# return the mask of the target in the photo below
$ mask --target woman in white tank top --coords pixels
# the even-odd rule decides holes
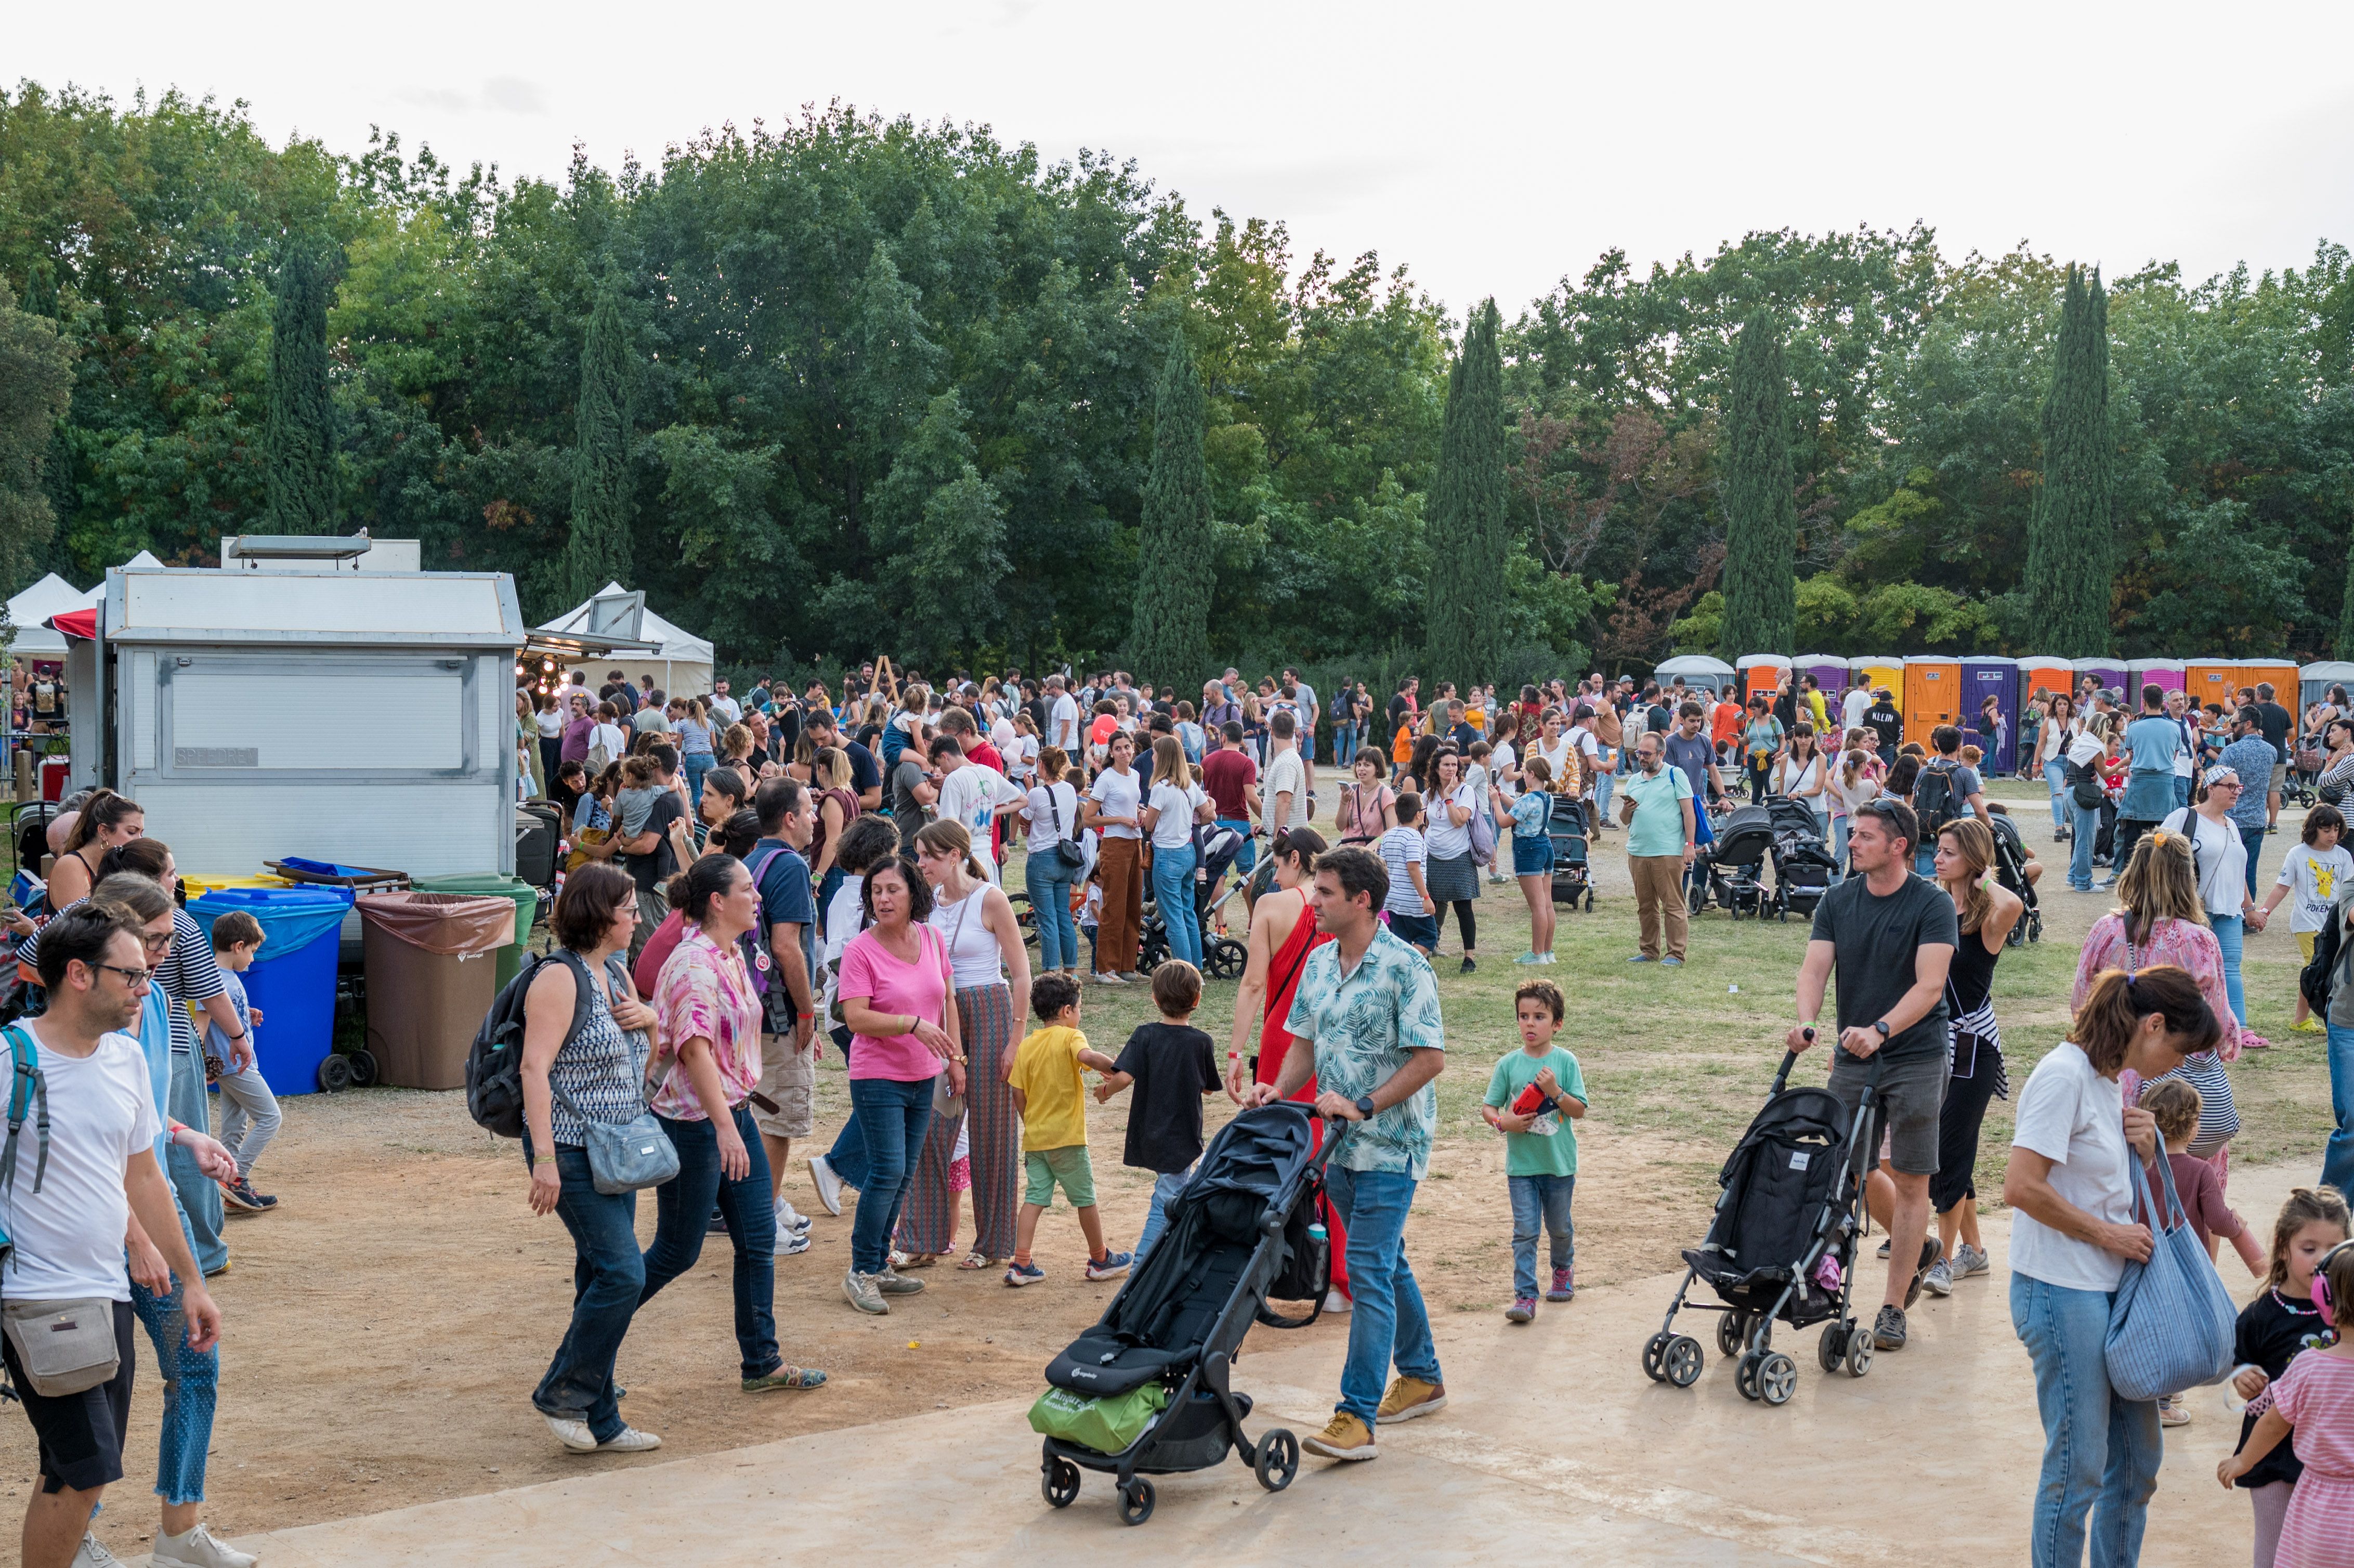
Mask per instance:
[[[974,1247],[960,1267],[1002,1269],[1013,1256],[1022,1168],[1021,1120],[1003,1076],[1029,1003],[1030,969],[1023,933],[1012,906],[974,856],[970,836],[963,823],[945,819],[927,825],[916,837],[917,860],[936,897],[929,923],[942,941],[967,1052],[969,1106],[938,1103],[915,1167],[895,1238],[896,1266],[927,1267],[956,1245],[957,1201],[969,1170],[977,1234]],[[962,1134],[970,1152],[960,1160],[957,1147]]]

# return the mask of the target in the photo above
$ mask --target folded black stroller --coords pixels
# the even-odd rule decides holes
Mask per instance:
[[[1229,1386],[1231,1362],[1253,1321],[1283,1330],[1315,1322],[1330,1284],[1330,1245],[1316,1216],[1325,1166],[1341,1139],[1330,1128],[1316,1152],[1310,1115],[1304,1107],[1288,1102],[1241,1111],[1213,1139],[1192,1180],[1169,1209],[1167,1228],[1098,1321],[1050,1363],[1045,1375],[1052,1387],[1098,1401],[1117,1399],[1154,1384],[1165,1396],[1147,1425],[1124,1447],[1111,1453],[1049,1434],[1043,1441],[1042,1490],[1050,1506],[1066,1508],[1078,1495],[1081,1468],[1114,1474],[1121,1520],[1140,1525],[1154,1510],[1154,1488],[1145,1476],[1208,1469],[1235,1453],[1270,1492],[1284,1489],[1297,1473],[1300,1446],[1293,1432],[1270,1428],[1255,1445],[1243,1429],[1253,1402]],[[1293,1319],[1269,1311],[1269,1299],[1313,1302],[1308,1315]]]
[[[1584,804],[1578,798],[1565,794],[1551,795],[1546,830],[1555,855],[1551,882],[1552,902],[1575,908],[1582,897],[1585,910],[1593,911],[1595,900],[1591,884],[1588,828]]]
[[[1838,875],[1838,863],[1824,843],[1822,822],[1805,801],[1787,797],[1769,797],[1766,806],[1774,831],[1770,855],[1775,871],[1774,909],[1785,922],[1792,913],[1809,917]]]
[[[1642,1351],[1642,1368],[1652,1380],[1687,1388],[1698,1380],[1705,1361],[1700,1341],[1673,1329],[1677,1313],[1685,1308],[1723,1313],[1715,1337],[1721,1353],[1735,1361],[1736,1389],[1746,1398],[1783,1405],[1795,1391],[1796,1366],[1791,1357],[1770,1347],[1776,1319],[1797,1329],[1829,1320],[1819,1344],[1819,1362],[1827,1373],[1843,1367],[1853,1378],[1866,1375],[1873,1354],[1872,1331],[1855,1320],[1850,1298],[1858,1239],[1865,1223],[1862,1188],[1877,1155],[1876,1107],[1881,1060],[1873,1058],[1853,1128],[1840,1101],[1826,1087],[1787,1088],[1787,1078],[1797,1057],[1786,1054],[1767,1100],[1719,1173],[1722,1191],[1708,1236],[1700,1247],[1682,1252],[1689,1269],[1662,1325]],[[1723,1305],[1686,1300],[1695,1280],[1707,1283]]]
[[[2013,926],[2007,942],[2010,947],[2041,940],[2042,922],[2035,887],[2025,874],[2029,857],[2019,827],[2007,814],[1998,811],[1991,814],[1991,826],[1997,852],[1996,873],[2001,885],[2021,899],[2025,906],[2023,916]]]

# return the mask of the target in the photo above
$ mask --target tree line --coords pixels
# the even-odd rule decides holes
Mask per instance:
[[[535,620],[619,577],[716,643],[725,666],[811,670],[885,650],[926,665],[1124,662],[1165,681],[1226,662],[1382,681],[1408,670],[1513,681],[1581,666],[1641,666],[1678,650],[2321,654],[2339,645],[2354,489],[2354,286],[2343,248],[2322,242],[2306,268],[2188,281],[2168,263],[2104,276],[2031,251],[1947,259],[1929,230],[1757,234],[1643,270],[1615,250],[1509,317],[1490,300],[1453,318],[1398,266],[1295,253],[1281,223],[1195,213],[1109,154],[1053,163],[974,126],[923,125],[831,106],[780,126],[724,127],[608,172],[578,153],[563,178],[505,180],[376,132],[361,150],[266,142],[241,108],[167,93],[130,102],[27,82],[0,101],[0,574],[11,589],[51,568],[81,584],[143,547],[168,562],[210,563],[225,533],[354,530],[420,540],[429,567],[511,571]]]

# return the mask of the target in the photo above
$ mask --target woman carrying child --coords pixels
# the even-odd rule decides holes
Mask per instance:
[[[2349,1211],[2344,1199],[2333,1188],[2295,1189],[2274,1224],[2266,1288],[2239,1314],[2233,1356],[2241,1368],[2232,1388],[2249,1404],[2243,1414],[2239,1450],[2218,1469],[2225,1484],[2250,1490],[2254,1514],[2253,1568],[2276,1568],[2286,1517],[2305,1470],[2298,1451],[2277,1442],[2261,1456],[2250,1457],[2244,1453],[2269,1404],[2262,1396],[2305,1351],[2326,1348],[2343,1338],[2331,1312],[2324,1308],[2313,1286],[2317,1266],[2349,1238]]]

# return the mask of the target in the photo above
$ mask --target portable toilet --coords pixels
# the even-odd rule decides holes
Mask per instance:
[[[1702,689],[1714,693],[1723,692],[1731,686],[1736,673],[1733,666],[1708,655],[1681,655],[1666,660],[1654,667],[1653,675],[1664,685],[1681,674],[1689,689]]]
[[[2146,684],[2155,684],[2166,691],[2187,691],[2185,676],[2186,665],[2182,661],[2154,659],[2130,661],[2127,665],[2127,705],[2129,711],[2138,712],[2141,705],[2141,691]]]
[[[2295,662],[2285,659],[2259,659],[2243,662],[2239,666],[2240,684],[2253,686],[2269,683],[2274,689],[2274,700],[2296,714],[2302,710],[2293,700],[2298,689],[2299,671]]]
[[[2074,695],[2075,668],[2069,660],[2035,655],[2017,660],[2017,683],[2021,707],[2040,691],[2057,695]]]
[[[2349,696],[2354,696],[2354,662],[2330,661],[2307,664],[2299,671],[2299,694],[2298,711],[2301,716],[2305,708],[2326,700],[2330,687],[2337,686],[2345,688]]]
[[[1958,659],[1918,657],[1906,660],[1904,673],[1906,699],[1902,710],[1904,721],[1903,738],[1933,750],[1931,733],[1940,726],[1963,724],[1962,665]]]
[[[1825,654],[1797,655],[1792,662],[1799,674],[1812,676],[1829,705],[1835,708],[1839,699],[1850,683],[1850,662],[1844,657]]]
[[[2121,691],[2126,684],[2127,670],[2124,661],[2105,657],[2082,658],[2073,661],[2073,668],[2080,681],[2084,675],[2092,675],[2098,685],[2106,689]],[[2126,705],[2129,711],[2138,706],[2136,702]]]
[[[2190,660],[2185,665],[2185,690],[2192,705],[2201,708],[2211,704],[2220,706],[2228,715],[2236,706],[2236,690],[2243,684],[2238,665],[2220,658]]]
[[[1791,659],[1776,654],[1744,654],[1736,660],[1744,703],[1750,696],[1762,692],[1770,699],[1776,694],[1783,676],[1791,667]]]
[[[1956,721],[1965,731],[1966,744],[1973,740],[1986,750],[1981,771],[2006,775],[2016,770],[2019,716],[2022,709],[2018,679],[2018,661],[2007,657],[1974,656],[1961,660],[1962,716]],[[1997,699],[1998,727],[1990,742],[1985,736],[1978,721],[1988,697]]]
[[[1905,672],[1906,661],[1900,657],[1859,657],[1850,660],[1850,681],[1852,684],[1866,686],[1875,692],[1884,687],[1902,714],[1906,705]]]

